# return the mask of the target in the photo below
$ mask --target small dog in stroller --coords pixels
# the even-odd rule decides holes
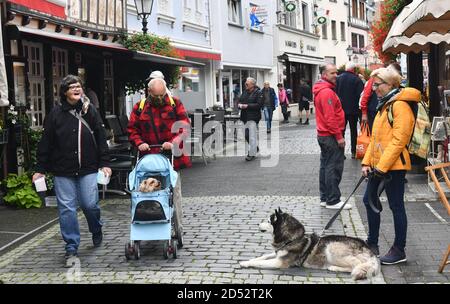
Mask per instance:
[[[140,183],[139,190],[141,192],[146,192],[144,193],[152,192],[156,191],[161,190],[161,182],[158,180],[154,178],[151,177],[144,180]]]

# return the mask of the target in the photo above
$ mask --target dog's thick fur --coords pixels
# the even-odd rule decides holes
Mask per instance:
[[[159,180],[150,177],[144,180],[140,183],[139,190],[141,192],[150,192],[157,191],[161,189],[161,183]]]
[[[260,230],[264,232],[268,231],[273,234],[273,242],[272,244],[275,249],[275,253],[270,254],[247,261],[240,262],[241,267],[250,267],[272,269],[286,268],[294,266],[302,266],[307,268],[322,269],[341,272],[350,272],[353,279],[356,280],[370,278],[378,274],[380,270],[380,264],[378,259],[363,240],[351,237],[335,235],[320,237],[316,234],[305,234],[304,226],[290,214],[282,212],[280,208],[270,216],[270,220],[260,224]]]

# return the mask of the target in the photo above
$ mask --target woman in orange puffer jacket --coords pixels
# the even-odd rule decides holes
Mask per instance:
[[[370,77],[374,78],[372,88],[376,93],[379,99],[376,115],[373,126],[371,140],[365,156],[362,162],[362,172],[364,176],[369,176],[369,183],[363,200],[367,210],[369,230],[367,243],[378,256],[378,238],[379,234],[381,205],[378,197],[383,183],[391,210],[393,214],[395,235],[394,243],[388,253],[380,258],[381,263],[389,265],[406,262],[405,250],[407,229],[407,218],[404,205],[404,195],[406,171],[411,169],[411,163],[407,147],[413,132],[415,120],[413,111],[409,103],[419,102],[421,98],[420,92],[412,88],[400,89],[401,76],[393,68],[382,68],[374,71]],[[390,108],[393,113],[393,123],[392,128],[388,118],[388,112]]]

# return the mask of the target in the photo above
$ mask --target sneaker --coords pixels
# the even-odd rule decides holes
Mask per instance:
[[[326,207],[327,206],[326,201],[321,201],[320,204],[321,207]]]
[[[379,246],[374,244],[369,243],[367,240],[365,242],[366,244],[375,256],[378,258],[380,257],[379,250]]]
[[[401,250],[396,247],[392,246],[386,255],[380,257],[380,260],[381,264],[386,265],[392,265],[405,262],[407,261],[405,251]]]
[[[255,159],[255,156],[253,156],[247,155],[245,159],[247,161],[251,161]]]
[[[302,119],[300,117],[299,124],[302,124]]]
[[[341,201],[336,204],[331,205],[327,204],[326,207],[328,209],[340,209],[344,203],[344,202]],[[347,203],[344,207],[343,209],[346,210],[353,208],[351,207],[353,206],[349,203]]]
[[[67,268],[73,267],[75,265],[77,260],[78,260],[78,256],[76,252],[66,252],[65,257],[65,263],[64,267]]]
[[[356,153],[352,153],[351,157],[352,159],[356,159]]]
[[[309,125],[309,119],[307,119],[304,124],[305,125]]]
[[[102,242],[103,236],[102,230],[98,231],[100,232],[94,233],[92,235],[92,239],[94,247],[98,247],[100,246]]]
[[[271,132],[271,130],[269,128],[267,131],[267,134],[270,134]]]

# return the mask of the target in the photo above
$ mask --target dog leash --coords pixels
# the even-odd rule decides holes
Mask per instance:
[[[321,233],[320,236],[321,237],[324,235],[325,231],[329,229],[334,222],[345,206],[346,204],[359,187],[366,177],[362,176],[361,177],[356,186],[352,192],[347,198],[344,203],[341,207],[336,213],[329,221],[324,228]]]

